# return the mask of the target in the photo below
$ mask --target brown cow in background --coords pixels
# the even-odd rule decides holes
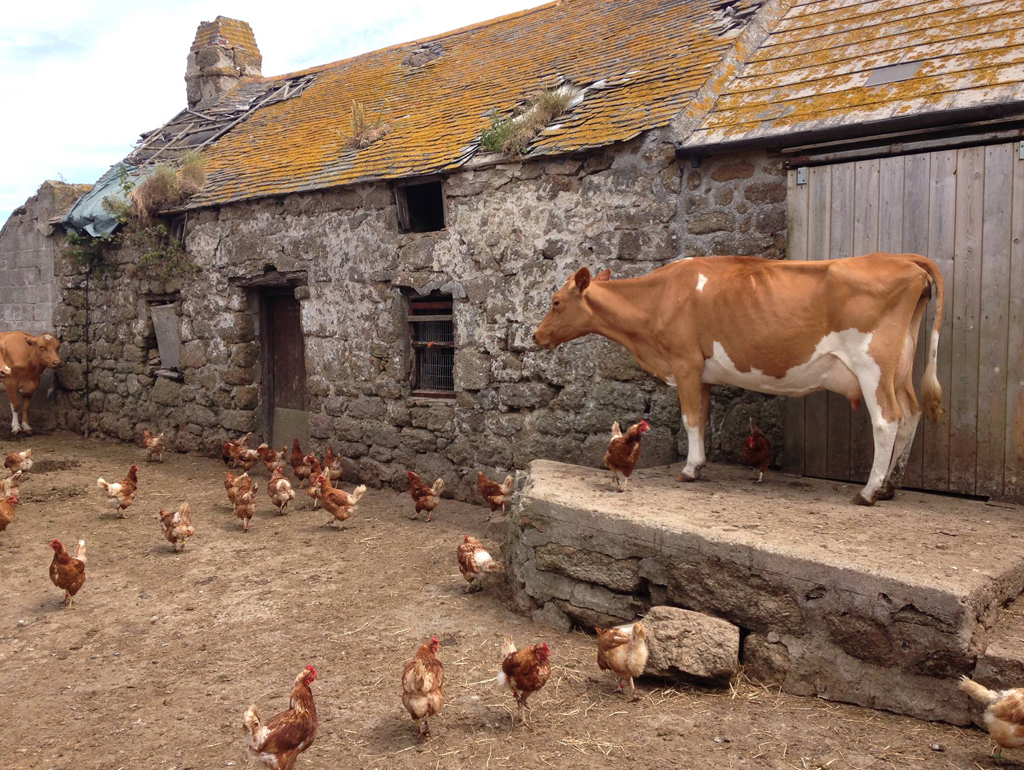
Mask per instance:
[[[41,375],[46,368],[58,368],[62,363],[58,355],[59,340],[50,333],[34,336],[22,331],[0,333],[0,359],[6,362],[11,373],[2,379],[12,408],[12,434],[18,434],[23,431],[29,435],[32,431],[28,416],[32,396],[38,388]],[[19,422],[18,394],[21,394],[21,418]]]

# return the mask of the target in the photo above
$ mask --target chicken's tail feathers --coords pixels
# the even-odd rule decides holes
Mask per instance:
[[[484,564],[483,568],[485,572],[504,572],[504,567],[502,563],[496,560],[490,559]]]
[[[76,549],[76,558],[84,563],[87,561],[86,552],[86,545],[84,539],[79,539]]]
[[[262,730],[262,725],[260,721],[256,705],[251,705],[246,711],[243,718],[243,727],[246,744],[250,747],[256,749],[262,743],[259,739],[259,735]]]
[[[176,511],[175,516],[175,522],[183,522],[190,525],[190,520],[191,510],[189,502],[183,502]]]
[[[622,438],[622,434],[623,436],[620,425],[617,421],[613,422],[612,429],[612,439]]]
[[[352,491],[351,496],[354,502],[358,502],[365,492],[366,492],[367,488],[365,484],[361,484]]]
[[[513,485],[514,479],[514,475],[510,474],[506,476],[506,477],[502,486],[502,490],[504,494],[508,494],[511,490]]]
[[[501,651],[502,660],[510,654],[516,652],[517,649],[511,637],[506,637],[503,641]]]
[[[989,689],[978,683],[966,676],[962,676],[959,686],[959,689],[965,692],[971,698],[985,704],[993,704],[999,697],[999,693]]]
[[[444,487],[444,478],[437,478],[431,488],[434,495],[439,495],[443,491]]]
[[[97,486],[105,490],[105,491],[109,491],[110,484],[102,478],[97,478]]]

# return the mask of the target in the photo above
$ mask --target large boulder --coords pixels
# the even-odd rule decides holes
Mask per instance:
[[[649,656],[645,674],[672,679],[682,678],[720,684],[727,684],[738,671],[740,637],[739,628],[724,620],[699,613],[670,606],[655,606],[649,611],[643,621],[648,631]]]

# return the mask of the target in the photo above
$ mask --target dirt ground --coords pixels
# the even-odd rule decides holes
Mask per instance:
[[[163,465],[147,465],[142,449],[59,434],[0,444],[1,453],[32,446],[38,466],[24,482],[16,520],[0,537],[0,768],[179,770],[250,766],[239,729],[245,707],[256,702],[265,718],[286,707],[291,680],[304,665],[313,663],[321,674],[313,687],[321,730],[297,768],[586,768],[630,763],[632,767],[735,768],[990,768],[991,743],[986,734],[764,689],[742,678],[733,688],[718,691],[641,680],[639,703],[626,703],[596,666],[594,638],[582,633],[564,634],[510,612],[499,585],[467,596],[453,553],[463,534],[484,534],[488,510],[444,500],[433,522],[411,521],[411,500],[405,495],[370,489],[353,519],[331,530],[303,492],[296,511],[276,517],[261,485],[260,507],[247,535],[227,504],[220,461],[169,453]],[[399,697],[402,665],[431,633],[440,637],[446,673],[445,710],[432,726],[433,739],[420,746]],[[553,677],[533,701],[533,728],[511,728],[512,701],[494,683],[502,637],[508,633],[522,646],[544,640],[552,647]],[[53,537],[70,544],[82,537],[88,546],[88,579],[71,610],[60,609],[62,595],[47,578]],[[97,476],[120,480],[132,462],[140,463],[140,488],[127,520],[115,518],[95,483]],[[198,535],[177,555],[160,534],[155,514],[188,498]]]

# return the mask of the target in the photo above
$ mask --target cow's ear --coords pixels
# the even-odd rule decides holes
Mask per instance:
[[[36,347],[37,343],[35,338],[31,336],[26,336],[25,341],[27,345],[31,347]]]
[[[591,283],[591,274],[589,268],[585,267],[581,267],[574,275],[574,282],[577,289],[581,292],[585,291]]]
[[[602,282],[611,280],[611,270],[607,268],[594,276],[593,281],[598,282]]]

